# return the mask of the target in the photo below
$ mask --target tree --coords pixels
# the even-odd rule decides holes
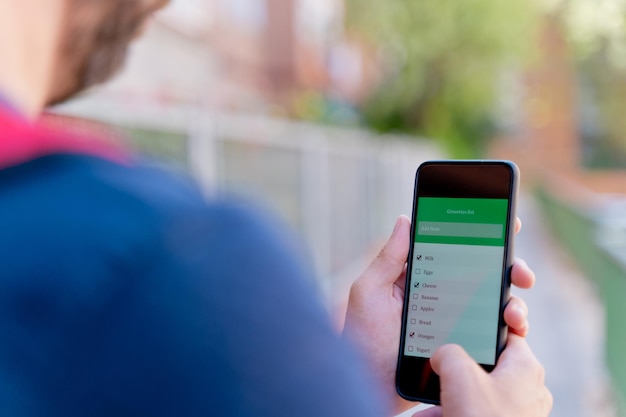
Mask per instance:
[[[483,148],[493,128],[493,113],[498,77],[506,66],[517,65],[521,57],[526,57],[534,41],[536,13],[530,0],[439,0],[435,2],[420,0],[347,0],[347,20],[349,29],[355,32],[367,42],[378,47],[383,74],[382,79],[362,108],[366,122],[378,131],[402,131],[434,138],[441,141],[454,157],[476,156]]]
[[[626,120],[623,116],[626,103],[626,0],[560,0],[556,5],[567,32],[577,69],[580,89],[579,94],[580,121],[582,138],[585,143],[585,162],[588,166],[604,168],[626,167]]]

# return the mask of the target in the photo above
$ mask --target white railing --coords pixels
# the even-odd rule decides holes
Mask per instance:
[[[332,290],[334,280],[380,242],[391,230],[397,215],[410,213],[415,170],[421,161],[441,157],[441,152],[433,144],[414,138],[376,135],[364,130],[339,128],[265,117],[213,113],[192,108],[151,107],[147,106],[126,108],[118,102],[111,104],[98,100],[67,105],[59,111],[116,125],[133,131],[171,133],[184,149],[184,164],[208,193],[224,189],[258,197],[280,213],[303,237],[311,252],[324,288]]]

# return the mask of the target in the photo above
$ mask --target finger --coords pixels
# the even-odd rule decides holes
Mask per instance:
[[[528,315],[528,308],[525,302],[521,299],[517,297],[512,297],[504,311],[504,319],[510,330],[520,336],[525,337],[528,333],[529,328],[527,319]]]
[[[374,280],[383,285],[393,284],[402,274],[404,270],[408,255],[410,239],[410,220],[405,216],[400,216],[396,222],[394,229],[390,237],[379,254],[362,275],[360,279],[369,280]]]
[[[435,406],[421,411],[416,413],[411,416],[413,417],[442,417],[442,412],[441,407]]]
[[[515,226],[515,233],[517,234],[521,231],[522,227],[522,222],[520,218],[518,217],[516,217]]]
[[[400,292],[402,298],[403,296],[406,284],[406,272],[407,268],[405,264],[402,272],[397,278],[397,279],[394,284],[395,288],[396,286]]]
[[[524,260],[517,258],[514,263],[511,273],[511,280],[512,284],[522,289],[529,289],[533,287],[535,283],[536,279],[534,272],[530,269]]]

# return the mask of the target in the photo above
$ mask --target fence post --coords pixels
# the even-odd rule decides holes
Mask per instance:
[[[217,117],[214,113],[203,109],[197,109],[192,116],[187,129],[187,156],[189,169],[192,174],[199,184],[203,192],[208,195],[214,193],[218,185],[218,147],[217,142],[219,139],[218,122]]]
[[[330,185],[331,179],[328,142],[328,131],[321,135],[313,132],[307,127],[298,139],[301,164],[300,206],[303,231],[308,240],[315,258],[315,265],[322,280],[321,285],[327,288],[331,269],[331,235],[330,228],[331,222]]]

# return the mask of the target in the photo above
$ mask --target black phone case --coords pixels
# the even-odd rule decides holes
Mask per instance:
[[[430,373],[430,381],[417,381],[416,384],[422,384],[420,391],[424,391],[425,395],[414,395],[415,390],[407,390],[407,384],[401,374],[408,371],[403,368],[403,358],[410,292],[409,287],[413,256],[413,241],[415,232],[417,213],[418,189],[420,185],[420,173],[425,167],[450,165],[457,166],[482,166],[505,165],[510,171],[511,176],[509,197],[508,228],[505,240],[505,261],[502,286],[501,287],[500,304],[496,358],[500,356],[506,345],[507,327],[503,317],[504,309],[510,297],[510,276],[514,258],[514,241],[516,214],[516,205],[519,183],[519,169],[513,162],[502,160],[439,160],[425,162],[419,166],[416,173],[412,214],[411,239],[409,255],[407,261],[407,268],[402,321],[396,378],[396,388],[399,395],[407,400],[438,405],[440,404],[439,386],[439,379],[430,368],[428,359],[423,359],[424,365],[423,375]],[[487,371],[491,371],[494,366],[483,366]]]

